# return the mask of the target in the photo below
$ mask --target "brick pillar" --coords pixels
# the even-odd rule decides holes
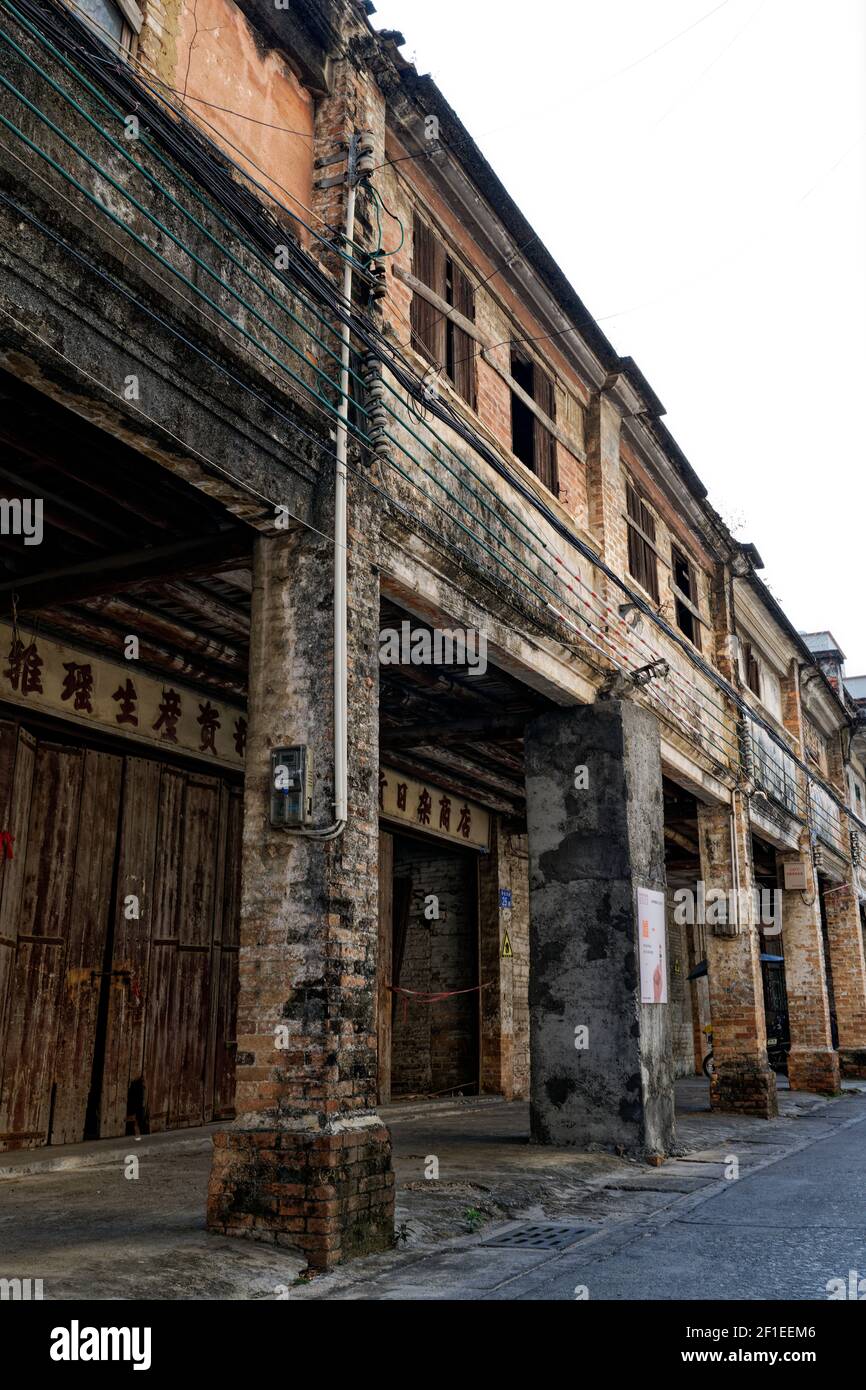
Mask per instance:
[[[209,1228],[230,1235],[247,1235],[302,1249],[312,1267],[327,1268],[350,1255],[389,1247],[393,1240],[393,1192],[389,1133],[376,1113],[376,982],[378,883],[378,578],[354,539],[367,528],[350,488],[349,611],[349,822],[341,838],[321,843],[269,827],[270,749],[302,742],[311,751],[314,782],[313,825],[333,821],[332,558],[330,542],[307,530],[256,541],[251,631],[249,712],[246,757],[238,1014],[237,1119],[216,1135],[208,1208]]]
[[[833,1047],[823,945],[820,901],[810,851],[777,855],[782,911],[782,931],[785,977],[791,1044],[788,1062],[788,1075],[791,1088],[811,1091],[836,1092],[839,1088],[839,1058]],[[801,865],[805,863],[807,891],[783,889],[785,864]]]
[[[669,1005],[641,1002],[637,889],[665,890],[662,780],[658,724],[649,712],[627,702],[611,701],[542,715],[527,727],[525,743],[530,882],[530,933],[531,1131],[536,1142],[601,1150],[621,1145],[629,1154],[658,1155],[669,1151],[675,1134]],[[576,786],[575,768],[586,767],[586,786]],[[577,1028],[587,1028],[586,1046],[578,1046]]]
[[[712,628],[713,653],[716,666],[728,680],[737,683],[737,666],[734,651],[734,633],[735,625],[732,596],[732,581],[728,568],[720,561],[711,571],[708,596]]]
[[[625,496],[620,459],[620,434],[621,418],[614,404],[603,389],[593,396],[588,409],[586,427],[588,520],[590,529],[597,539],[601,552],[610,564],[621,558],[624,571],[625,567],[622,513],[625,508]],[[616,554],[617,543],[620,547],[621,555]]]
[[[489,986],[481,991],[481,1091],[499,1094],[511,1101],[528,1095],[528,987],[529,961],[526,838],[503,830],[500,817],[492,820],[490,852],[479,859],[479,914],[480,978]],[[510,955],[502,955],[507,935]],[[503,891],[510,896],[510,905],[502,900]]]
[[[715,1068],[710,1087],[710,1099],[713,1109],[750,1113],[769,1118],[778,1112],[775,1076],[769,1067],[766,1050],[766,1030],[760,962],[760,942],[749,895],[753,885],[749,828],[741,798],[737,795],[735,810],[736,843],[739,873],[735,873],[730,808],[725,805],[698,805],[698,824],[703,892],[740,890],[736,912],[719,912],[719,904],[707,905],[706,941],[709,994]],[[738,920],[711,921],[711,915],[736,916]]]
[[[864,961],[864,945],[859,902],[853,868],[849,868],[847,881],[842,885],[834,885],[823,895],[838,1034],[839,1058],[842,1076],[850,1078],[866,1078],[866,965]]]

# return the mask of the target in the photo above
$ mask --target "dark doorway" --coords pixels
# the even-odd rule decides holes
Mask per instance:
[[[391,1097],[479,1093],[479,1040],[477,856],[433,839],[394,835],[391,892],[390,1091]]]
[[[790,1044],[790,1028],[784,960],[783,932],[777,931],[780,884],[776,849],[761,837],[752,835],[753,868],[755,883],[759,895],[757,905],[761,947],[761,968],[766,1027],[771,1066],[776,1070],[785,1070],[787,1066],[787,1050]]]

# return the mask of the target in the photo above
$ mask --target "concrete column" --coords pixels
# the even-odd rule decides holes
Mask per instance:
[[[836,1015],[841,1076],[851,1078],[866,1078],[866,966],[859,903],[853,868],[849,867],[847,881],[842,885],[832,885],[823,897]]]
[[[813,872],[811,854],[806,852],[777,855],[782,911],[782,930],[785,976],[791,1043],[788,1065],[790,1088],[835,1093],[839,1088],[839,1058],[833,1047],[822,935],[821,910],[818,886]],[[785,864],[805,865],[807,891],[783,889]]]
[[[349,552],[349,821],[343,836],[329,843],[306,839],[269,826],[270,752],[275,746],[307,744],[314,774],[313,825],[327,825],[333,820],[332,551],[328,540],[308,530],[256,541],[252,613],[242,875],[236,1121],[216,1136],[208,1209],[208,1226],[229,1235],[249,1235],[302,1249],[312,1267],[327,1268],[349,1255],[385,1248],[393,1243],[393,1192],[389,1133],[376,1113],[376,1026],[375,1013],[378,887],[378,577],[358,539],[367,525],[349,491],[354,527]]]
[[[531,1133],[536,1142],[601,1149],[617,1146],[634,1155],[664,1155],[674,1139],[674,1105],[669,1006],[641,1003],[637,888],[665,889],[662,780],[658,725],[650,712],[627,702],[613,701],[544,714],[528,726],[525,741],[530,870],[530,943]],[[581,1028],[587,1029],[586,1047],[578,1046]]]
[[[701,867],[705,896],[718,889],[725,894],[738,890],[736,910],[720,912],[716,904],[707,907],[706,940],[709,994],[715,1068],[710,1087],[711,1106],[717,1110],[751,1113],[768,1118],[778,1113],[775,1077],[767,1062],[766,1030],[760,962],[760,942],[750,897],[753,884],[749,827],[741,798],[737,795],[732,835],[731,808],[725,805],[698,805],[698,819]],[[725,918],[714,923],[712,915]]]

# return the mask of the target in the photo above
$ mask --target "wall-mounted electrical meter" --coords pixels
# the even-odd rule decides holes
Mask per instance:
[[[311,761],[306,744],[273,749],[271,755],[270,809],[269,814],[270,824],[277,828],[291,828],[308,824],[312,814],[312,786]]]

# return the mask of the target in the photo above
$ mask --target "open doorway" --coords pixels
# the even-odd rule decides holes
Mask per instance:
[[[477,1095],[479,1091],[480,1038],[477,855],[431,838],[380,832],[379,1103],[411,1096]]]
[[[784,939],[780,907],[782,887],[776,848],[754,832],[751,838],[754,880],[758,895],[756,909],[760,940],[760,958],[769,1064],[774,1071],[787,1073],[787,1058],[791,1042],[784,955]]]

